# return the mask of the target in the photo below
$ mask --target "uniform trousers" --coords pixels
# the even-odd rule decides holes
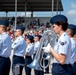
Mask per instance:
[[[0,75],[9,75],[11,62],[9,56],[8,58],[2,57],[0,55]]]
[[[41,70],[34,70],[34,74],[37,75],[44,75],[44,74],[43,70],[39,71]],[[35,53],[33,58],[34,60],[35,55]]]
[[[45,73],[49,73],[49,66],[45,69]],[[49,64],[48,63],[48,60],[45,60],[45,65]]]
[[[76,75],[76,64],[75,62],[72,66],[73,71],[73,75]]]
[[[32,62],[32,57],[30,56],[26,56],[25,59],[25,71],[26,75],[31,75],[31,68],[30,68],[26,66]]]
[[[72,64],[68,64],[67,66],[68,66],[69,75],[73,75],[73,71]]]
[[[69,67],[70,66],[66,64],[62,65],[57,63],[53,63],[52,66],[52,75],[73,75],[69,72],[71,71],[71,66]]]
[[[14,70],[16,70],[15,67],[17,64],[24,64],[24,57],[14,55],[13,58],[12,68],[13,74],[14,75],[16,71]],[[19,74],[17,75],[22,75],[23,66],[19,66]]]

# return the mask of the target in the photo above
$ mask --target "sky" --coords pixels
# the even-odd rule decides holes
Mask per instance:
[[[68,17],[68,22],[72,24],[75,24],[76,26],[76,0],[62,0],[62,2],[64,10],[62,13],[63,14]]]
[[[72,24],[76,25],[76,0],[61,0],[62,2],[63,8],[63,12],[62,10],[61,14],[65,15],[68,19],[68,23],[71,24]],[[32,16],[37,17],[49,17],[50,16],[51,17],[52,16],[52,12],[34,12],[34,15]],[[17,15],[20,16],[21,15],[22,16],[26,14],[24,12],[18,12]],[[14,16],[16,14],[13,12],[10,13],[9,11],[8,16]],[[3,17],[5,16],[5,13],[4,12],[0,12],[0,16]],[[26,13],[27,17],[30,17],[31,16],[31,12],[28,12]],[[56,15],[56,12],[54,12],[54,15]],[[60,14],[60,13],[59,11],[58,14]]]

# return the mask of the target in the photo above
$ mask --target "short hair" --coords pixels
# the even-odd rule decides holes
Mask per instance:
[[[34,37],[31,35],[29,35],[25,38],[28,39],[29,39],[31,43],[34,43]]]
[[[61,25],[62,26],[62,30],[65,31],[66,31],[68,27],[68,23],[62,21],[58,21],[54,23],[59,26]]]
[[[20,30],[22,35],[24,34],[24,31]]]
[[[73,37],[75,34],[75,30],[70,29],[70,35]]]
[[[40,40],[42,36],[40,35],[35,35],[36,38],[37,36],[39,40]]]

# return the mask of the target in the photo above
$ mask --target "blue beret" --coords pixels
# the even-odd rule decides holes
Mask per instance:
[[[43,36],[39,35],[35,35],[35,37],[38,37],[39,39]]]
[[[25,30],[25,27],[21,26],[17,26],[16,29],[16,30],[19,29],[23,31]]]
[[[9,21],[7,20],[0,20],[0,25],[7,26],[9,26]]]
[[[34,40],[34,37],[32,35],[28,35],[26,38],[30,40]]]
[[[68,29],[76,30],[76,25],[70,24],[68,25]]]
[[[57,15],[55,16],[50,19],[50,23],[54,24],[55,23],[59,21],[61,21],[67,23],[68,21],[67,17],[63,15]]]

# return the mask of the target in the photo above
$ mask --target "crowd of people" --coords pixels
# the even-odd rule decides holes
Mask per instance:
[[[23,25],[24,26],[28,28],[26,29],[33,29],[31,28],[36,29],[38,28],[36,27],[41,27],[46,26],[44,27],[49,28],[50,26],[50,22],[48,21],[46,21],[46,23],[41,22],[41,19],[39,18],[29,19],[31,18],[28,19],[27,17],[25,20],[25,17],[22,17],[18,16],[17,19],[17,26]],[[11,17],[13,18],[8,18],[9,20],[10,26],[14,27],[15,23],[15,17]],[[26,21],[26,26],[25,24]],[[29,23],[28,24],[28,22],[29,22]]]
[[[0,20],[0,75],[9,75],[11,63],[12,65],[12,71],[13,75],[15,75],[15,66],[18,64],[26,64],[24,65],[25,67],[25,75],[31,75],[31,68],[27,67],[27,65],[31,63],[33,61],[36,54],[39,49],[40,45],[40,38],[41,40],[43,33],[47,30],[46,26],[45,28],[37,29],[33,30],[35,29],[26,30],[24,26],[22,25],[17,25],[16,29],[11,28],[9,25],[9,21],[7,20]],[[53,17],[52,17],[50,21],[51,25],[52,23],[53,28],[52,28],[53,30],[57,35],[59,39],[58,39],[57,43],[54,48],[54,50],[48,42],[48,45],[45,47],[43,47],[44,52],[47,53],[51,53],[54,58],[54,61],[52,65],[52,75],[76,75],[76,26],[72,24],[68,24],[68,20],[66,16],[62,15],[57,15]],[[34,70],[34,75],[44,75],[44,70],[40,71],[38,70]],[[19,74],[17,75],[22,75],[23,66],[20,66],[19,70]],[[11,51],[12,49],[14,53],[13,52],[12,64],[10,60],[10,59]],[[46,71],[46,73],[49,73],[49,68],[47,68]],[[50,26],[49,29],[51,29]]]

